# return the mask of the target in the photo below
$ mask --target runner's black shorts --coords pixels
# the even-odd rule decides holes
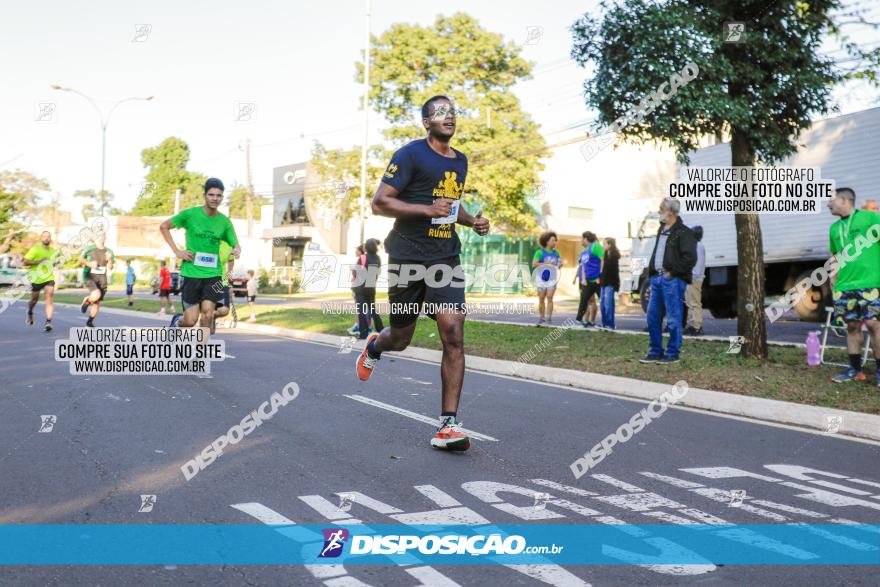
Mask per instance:
[[[37,284],[33,283],[31,284],[32,292],[39,292],[44,288],[48,286],[55,287],[55,280],[50,280],[45,282]]]
[[[429,317],[436,319],[434,310],[442,308],[452,312],[465,312],[465,278],[460,263],[460,259],[457,255],[452,257],[425,262],[390,258],[388,267],[390,318],[391,327],[402,328],[410,325],[417,320],[425,303],[429,305],[424,309]],[[419,267],[424,268],[424,274],[420,277],[416,275],[414,269]]]
[[[601,285],[595,280],[589,282],[585,285],[581,285],[581,289],[586,288],[585,299],[589,300],[592,296],[598,296],[600,293]]]
[[[92,292],[96,290],[100,291],[99,302],[103,300],[107,291],[107,279],[106,275],[96,274],[89,273],[86,280],[86,285],[89,291]]]
[[[226,287],[222,285],[222,277],[218,277],[200,278],[186,277],[184,280],[181,297],[183,302],[187,307],[200,304],[204,300],[213,301],[217,307],[224,305],[224,291]]]

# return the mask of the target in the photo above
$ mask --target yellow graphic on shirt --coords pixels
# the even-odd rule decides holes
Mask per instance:
[[[452,238],[453,231],[453,224],[444,224],[432,227],[428,229],[428,236],[435,238]]]
[[[437,187],[434,188],[433,193],[433,197],[440,197],[452,199],[460,199],[463,189],[464,183],[456,182],[457,173],[453,171],[451,172],[447,171],[445,174],[445,179],[441,179],[438,183]]]
[[[386,178],[393,178],[398,168],[397,164],[391,163],[384,174]]]

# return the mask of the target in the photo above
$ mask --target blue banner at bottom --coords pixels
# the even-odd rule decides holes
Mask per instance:
[[[476,526],[332,525],[0,525],[0,565],[245,565],[356,564],[376,565],[421,563],[435,565],[453,564],[668,565],[880,565],[880,525],[847,524],[703,525],[586,525],[544,524]]]

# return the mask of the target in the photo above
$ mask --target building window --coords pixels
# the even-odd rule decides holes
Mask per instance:
[[[572,219],[583,220],[593,220],[594,214],[594,210],[590,208],[575,207],[569,206],[568,209],[568,217]]]

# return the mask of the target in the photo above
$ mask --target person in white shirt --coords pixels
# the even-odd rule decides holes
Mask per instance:
[[[250,315],[248,321],[252,322],[256,321],[255,312],[255,304],[258,282],[255,276],[255,272],[249,269],[248,273],[249,279],[246,286],[247,290],[247,298]]]
[[[685,295],[685,301],[690,319],[690,323],[683,333],[690,335],[702,335],[702,304],[701,299],[702,291],[702,287],[705,271],[705,248],[702,242],[703,230],[702,226],[696,226],[691,229],[696,239],[697,256],[697,260],[693,270],[692,281],[687,287]]]

